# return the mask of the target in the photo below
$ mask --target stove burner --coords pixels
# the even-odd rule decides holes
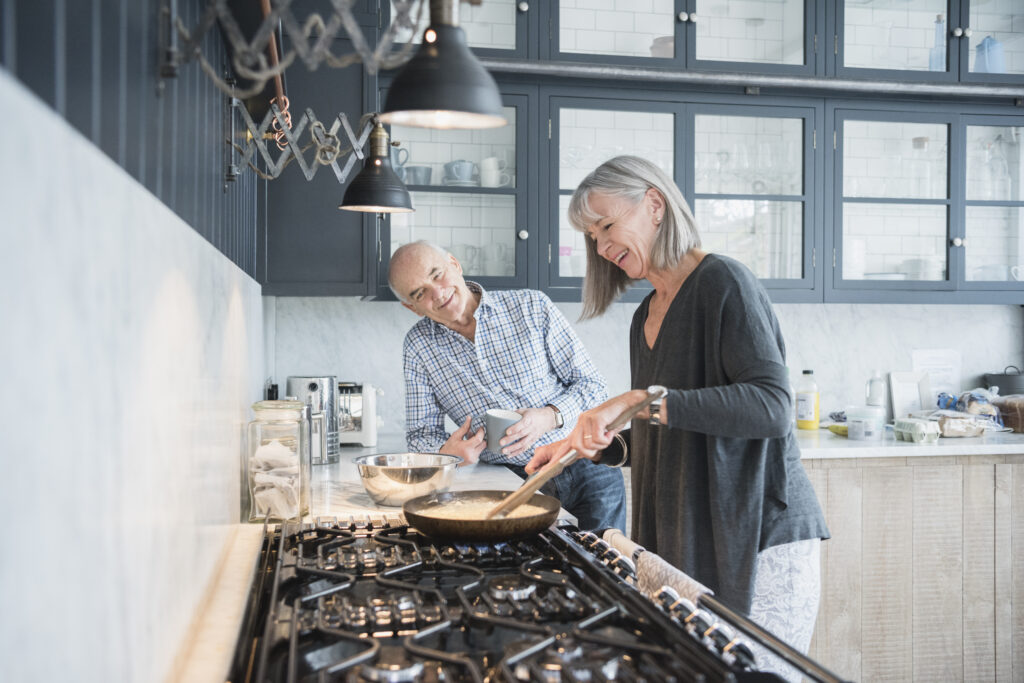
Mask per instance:
[[[510,599],[516,601],[526,600],[536,592],[536,584],[527,581],[524,577],[513,575],[501,575],[490,580],[489,587],[489,592],[494,599],[501,600]]]
[[[365,680],[377,683],[414,683],[420,679],[425,665],[421,662],[411,661],[401,646],[382,646],[379,655],[373,662],[361,665],[360,676]]]

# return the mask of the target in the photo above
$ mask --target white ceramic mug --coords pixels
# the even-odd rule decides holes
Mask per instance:
[[[507,164],[505,160],[496,156],[492,156],[482,159],[480,166],[481,170],[486,170],[501,171],[505,169]]]
[[[510,184],[512,176],[497,169],[481,168],[480,174],[481,186],[486,187],[502,187]]]
[[[486,411],[484,418],[487,445],[487,449],[496,453],[500,453],[502,447],[499,443],[500,439],[504,437],[507,429],[522,418],[522,415],[514,411],[499,409],[491,409]]]
[[[1015,265],[1010,268],[1010,272],[1014,280],[1021,281],[1024,277],[1024,266],[1020,265]]]

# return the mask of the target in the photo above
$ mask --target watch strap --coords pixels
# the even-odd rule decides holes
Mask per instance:
[[[562,428],[564,425],[564,419],[562,414],[560,410],[554,405],[549,403],[545,406],[550,408],[554,411],[556,420],[556,428]]]

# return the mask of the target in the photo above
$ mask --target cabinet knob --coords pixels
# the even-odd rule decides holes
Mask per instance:
[[[963,30],[963,35],[966,37],[970,37],[973,33],[972,29],[968,27]]]
[[[692,12],[689,15],[689,21],[692,23],[696,23],[697,19],[696,13]]]
[[[530,233],[526,230],[520,230],[517,234],[517,235],[520,240],[524,240],[528,239]]]
[[[684,22],[688,21],[689,17],[688,13],[684,11],[683,11],[678,14],[678,19],[680,22]]]
[[[958,247],[965,246],[965,240],[961,238],[957,237],[951,240],[951,246]]]
[[[957,27],[952,30],[952,34],[956,37],[958,37],[962,36],[964,32],[962,28],[958,27]]]
[[[518,3],[517,7],[520,12],[524,13],[528,12],[529,8],[529,3],[524,1]]]

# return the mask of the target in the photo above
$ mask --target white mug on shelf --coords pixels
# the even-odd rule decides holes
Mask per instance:
[[[481,186],[486,187],[500,187],[509,185],[512,177],[508,174],[496,169],[481,168],[480,174]]]
[[[1021,281],[1024,277],[1024,266],[1020,265],[1015,265],[1010,268],[1010,273],[1015,281]]]

